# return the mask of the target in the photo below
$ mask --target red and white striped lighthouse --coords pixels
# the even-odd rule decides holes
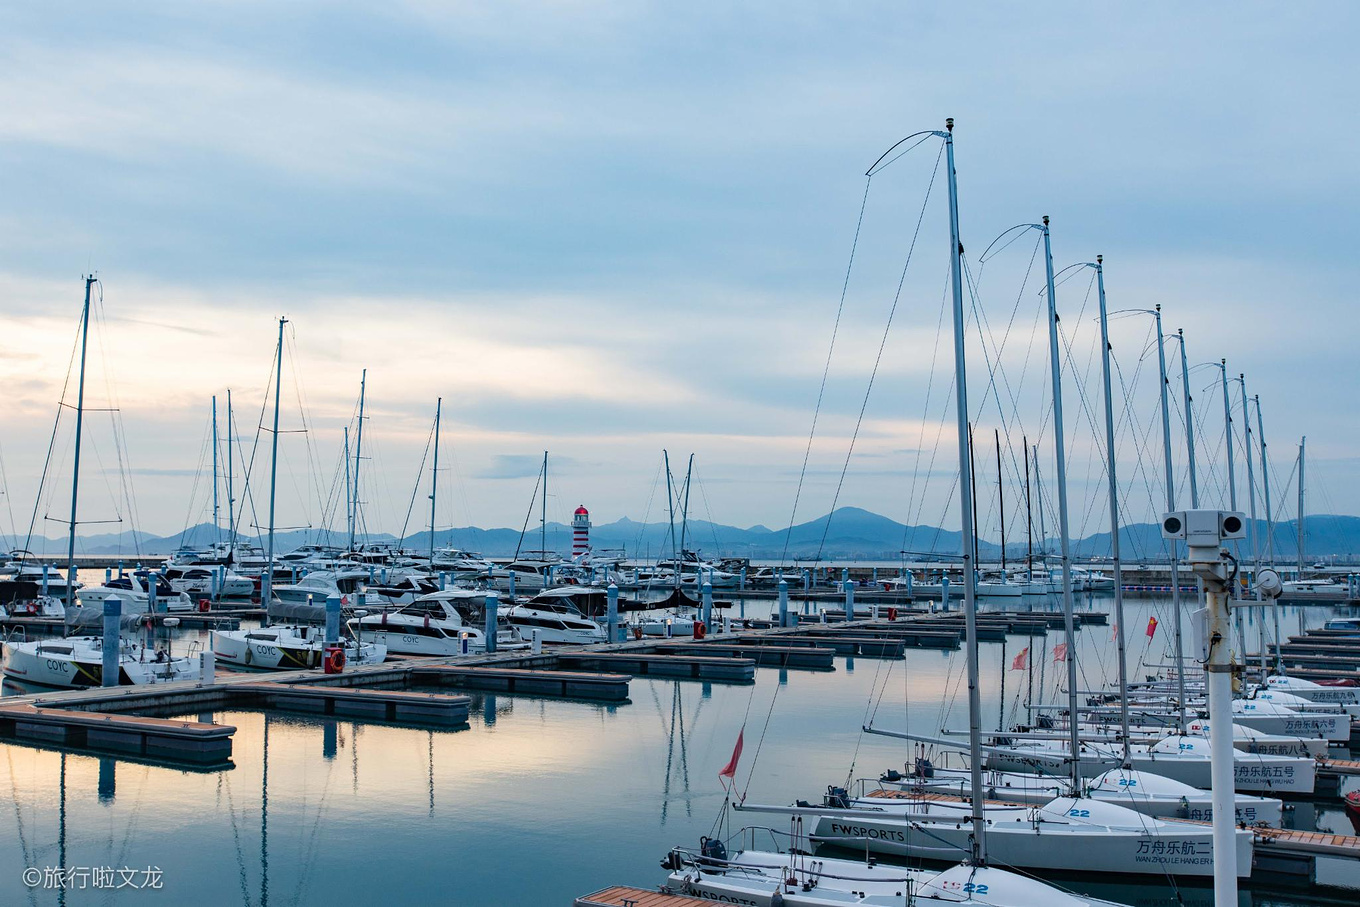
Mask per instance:
[[[575,510],[573,521],[573,539],[572,558],[576,559],[589,552],[589,535],[590,523],[588,510],[582,505]]]

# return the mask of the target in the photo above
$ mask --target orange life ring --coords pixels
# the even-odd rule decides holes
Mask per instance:
[[[704,639],[706,635],[707,629],[703,621],[695,621],[693,625],[693,639]]]

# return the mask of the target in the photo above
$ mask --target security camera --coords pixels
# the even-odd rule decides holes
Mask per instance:
[[[1209,510],[1190,510],[1164,514],[1161,527],[1163,539],[1183,540],[1189,548],[1217,548],[1223,541],[1245,538],[1245,522],[1241,513],[1229,511]]]

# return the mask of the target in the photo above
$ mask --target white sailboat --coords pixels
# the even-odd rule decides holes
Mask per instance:
[[[59,688],[99,687],[103,685],[104,638],[97,636],[73,636],[60,639],[45,639],[6,644],[5,676],[20,682]],[[141,685],[198,679],[200,672],[199,658],[191,656],[174,656],[165,649],[129,639],[120,639],[118,655],[118,685]]]
[[[1037,904],[1068,905],[1097,902],[1069,894],[1045,883],[991,867],[990,861],[1025,865],[996,852],[998,822],[989,814],[980,796],[940,828],[954,836],[942,849],[934,830],[920,832],[921,824],[896,821],[889,827],[869,810],[844,810],[851,818],[821,815],[811,839],[853,844],[854,849],[895,851],[897,836],[933,842],[933,857],[953,862],[963,855],[966,861],[931,878],[888,867],[875,876],[868,862],[810,860],[797,853],[786,855],[740,852],[736,861],[727,860],[720,841],[717,848],[704,847],[698,860],[670,855],[671,881],[708,899],[760,905],[900,904],[923,900],[1032,907]],[[946,121],[947,131],[933,133],[944,140],[948,183],[955,353],[955,377],[960,476],[966,476],[969,462],[967,385],[964,358],[964,322],[961,251],[952,134],[953,120]],[[969,482],[960,482],[964,589],[972,788],[981,790],[980,704],[978,686],[977,608],[976,589],[972,580],[974,531]],[[1034,841],[1043,819],[1034,814],[1023,828]],[[1054,816],[1047,825],[1071,827],[1078,816]],[[1075,853],[1075,839],[1061,842],[1066,853]],[[899,146],[895,146],[870,169],[871,173]],[[1019,840],[1019,835],[1006,834],[1006,839]]]

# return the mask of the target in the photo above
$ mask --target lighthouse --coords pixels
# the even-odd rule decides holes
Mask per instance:
[[[589,552],[589,535],[590,523],[588,510],[582,505],[575,510],[572,524],[573,530],[573,542],[572,555],[573,559],[577,559]]]

